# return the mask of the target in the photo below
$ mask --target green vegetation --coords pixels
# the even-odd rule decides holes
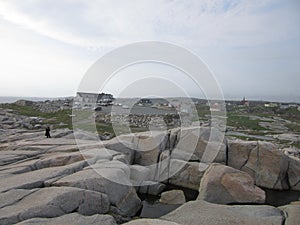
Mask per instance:
[[[300,134],[300,112],[296,108],[280,109],[279,107],[267,108],[260,106],[241,107],[232,105],[227,108],[227,125],[234,127],[238,130],[242,130],[247,131],[248,134],[261,135],[265,135],[266,130],[270,134],[276,133],[276,131],[269,130],[260,126],[258,122],[263,122],[265,118],[271,119],[277,117],[287,120],[292,122],[292,123],[281,121],[292,133]],[[111,134],[115,135],[112,124],[103,112],[97,112],[82,110],[76,110],[72,112],[72,110],[62,110],[51,113],[43,113],[36,108],[31,106],[22,106],[15,104],[1,104],[0,107],[14,110],[14,112],[20,115],[45,118],[43,124],[51,124],[55,128],[59,127],[62,128],[66,127],[71,129],[73,128],[72,119],[77,122],[76,127],[88,130],[95,131],[94,123],[88,123],[96,119],[96,128],[99,134],[111,133]],[[211,117],[211,112],[208,106],[204,105],[195,105],[198,112],[199,119],[203,120],[207,120]],[[169,129],[177,125],[173,123],[174,119],[178,121],[180,116],[176,115],[165,115],[163,119],[167,125]],[[131,132],[138,132],[147,131],[149,128],[130,125]],[[128,132],[128,128],[124,128],[120,127],[121,132],[126,133]],[[266,119],[266,122],[273,122]],[[243,139],[243,137],[238,137]]]
[[[298,134],[300,134],[300,124],[286,124],[286,128],[287,126],[291,132]]]
[[[211,115],[211,112],[209,106],[203,105],[196,105],[196,110],[198,111],[198,115],[199,119],[203,119],[207,116],[205,115]]]
[[[242,115],[238,115],[230,113],[231,114],[227,114],[228,118],[227,119],[227,125],[235,127],[239,129],[246,130],[255,130],[253,131],[265,130],[265,128],[261,127],[259,124],[260,120],[255,120],[251,119],[247,116]]]
[[[59,126],[61,128],[68,128],[72,129],[72,119],[70,115],[72,114],[72,110],[61,110],[56,112],[48,113],[44,113],[35,108],[31,106],[22,106],[14,104],[1,104],[0,107],[2,108],[6,108],[14,110],[16,114],[27,116],[44,118],[43,124],[49,124],[54,126],[54,128],[58,127],[59,123],[63,124],[65,125]]]

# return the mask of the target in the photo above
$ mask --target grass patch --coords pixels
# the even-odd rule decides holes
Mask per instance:
[[[227,119],[227,125],[235,127],[239,129],[248,129],[256,131],[265,130],[265,128],[261,127],[259,124],[260,120],[253,120],[251,119],[247,116],[231,114],[227,114],[228,118]]]
[[[14,110],[15,113],[19,115],[27,116],[32,117],[40,117],[45,119],[43,122],[44,125],[48,124],[53,126],[55,128],[59,127],[60,128],[67,128],[72,129],[72,120],[71,116],[72,110],[60,110],[55,112],[47,113],[42,112],[39,110],[31,106],[22,106],[14,104],[1,104],[0,107]],[[61,123],[66,124],[62,126],[57,126]]]

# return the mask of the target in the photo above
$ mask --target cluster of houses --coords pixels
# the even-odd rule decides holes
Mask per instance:
[[[91,93],[81,92],[77,92],[77,94],[75,98],[74,105],[75,108],[90,107],[101,106],[105,106],[112,105],[114,98],[112,94],[103,93],[97,94],[99,93]]]
[[[300,105],[295,103],[281,103],[271,102],[255,101],[251,101],[251,102],[244,97],[241,101],[227,101],[223,102],[217,101],[205,101],[204,105],[205,104],[209,106],[211,111],[220,111],[225,110],[225,106],[234,106],[243,107],[256,106],[260,105],[269,108],[279,108],[281,109],[296,108],[300,111]],[[74,105],[75,108],[91,107],[100,106],[108,106],[113,104],[115,99],[112,94],[103,93],[97,94],[99,93],[94,93],[78,92],[75,98]],[[166,109],[170,108],[175,109],[177,112],[188,113],[192,110],[189,104],[175,99],[169,101],[162,99],[159,100],[155,99],[145,98],[141,98],[135,105],[142,106],[146,106],[155,108]]]
[[[273,102],[255,101],[251,101],[251,102],[245,99],[245,97],[240,101],[226,101],[226,105],[233,105],[241,107],[258,106],[263,106],[266,108],[278,108],[282,109],[297,108],[300,112],[300,104],[292,103],[283,103]]]

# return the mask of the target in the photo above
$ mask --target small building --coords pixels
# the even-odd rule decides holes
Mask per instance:
[[[281,103],[280,105],[280,109],[288,109],[289,108],[289,104],[287,103]]]
[[[263,105],[267,108],[273,108],[278,107],[278,104],[273,102],[268,102],[270,103],[266,103]]]
[[[139,104],[152,104],[152,101],[150,99],[146,98],[143,98],[139,100]]]
[[[289,106],[289,108],[297,108],[298,106],[298,105],[294,103],[290,103]]]
[[[111,104],[114,98],[113,99],[113,95],[104,93],[97,94],[97,93],[78,92],[77,92],[76,98],[75,98],[77,103],[78,103],[81,105],[90,105],[90,106],[96,103],[100,103]]]

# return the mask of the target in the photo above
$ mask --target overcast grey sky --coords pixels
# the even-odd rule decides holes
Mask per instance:
[[[0,96],[44,96],[53,97],[74,95],[83,76],[88,69],[95,61],[106,53],[116,48],[133,42],[149,40],[164,41],[177,44],[194,52],[207,64],[214,73],[227,99],[239,99],[245,96],[249,99],[256,99],[294,101],[300,101],[300,0],[199,0],[173,1],[169,0],[129,1],[43,0],[0,0]],[[111,91],[115,92],[124,84],[116,80]],[[182,80],[182,87],[190,90],[190,82]],[[191,95],[198,96],[197,90],[192,89]],[[178,80],[182,79],[181,74],[175,73]],[[132,95],[139,93],[138,89]],[[153,71],[158,72],[157,68]]]

